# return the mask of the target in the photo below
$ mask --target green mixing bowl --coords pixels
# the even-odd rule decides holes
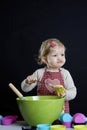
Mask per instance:
[[[64,98],[60,98],[57,96],[26,96],[25,95],[24,100],[22,100],[18,98],[16,99],[17,101],[18,106],[21,114],[26,122],[30,125],[32,126],[36,126],[38,124],[52,124],[55,120],[59,118],[60,115],[63,108],[64,102]]]

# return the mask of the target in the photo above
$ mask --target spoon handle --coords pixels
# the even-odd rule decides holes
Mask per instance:
[[[9,83],[9,87],[14,91],[17,96],[21,99],[23,98],[23,96],[15,86],[11,83]]]

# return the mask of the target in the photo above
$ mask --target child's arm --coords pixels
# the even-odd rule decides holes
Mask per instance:
[[[21,88],[24,92],[28,92],[32,90],[37,84],[37,82],[32,83],[30,84],[26,82],[26,79],[24,79],[21,84]]]
[[[45,70],[45,68],[41,68],[41,69],[36,70],[33,74],[29,76],[25,79],[22,81],[21,85],[21,89],[25,92],[29,92],[30,91],[37,86],[42,77]]]
[[[64,85],[66,92],[65,100],[69,101],[70,100],[74,99],[76,97],[77,93],[77,89],[75,85],[71,75],[69,71],[65,70],[63,70],[62,75],[63,73],[64,81]]]
[[[32,90],[37,84],[37,79],[35,75],[36,75],[36,73],[32,73],[34,74],[27,76],[29,77],[25,77],[27,78],[23,80],[21,84],[21,88],[24,92],[28,92]]]

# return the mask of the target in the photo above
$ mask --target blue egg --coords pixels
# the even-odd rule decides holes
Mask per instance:
[[[1,119],[4,117],[1,115],[0,116],[0,126],[2,123]]]
[[[61,113],[60,120],[60,121],[65,122],[71,122],[73,117],[68,113],[63,113],[62,115]]]

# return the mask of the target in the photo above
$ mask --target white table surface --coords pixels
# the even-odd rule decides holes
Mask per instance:
[[[10,125],[0,125],[0,130],[22,130],[22,126],[27,126],[26,122],[22,121],[16,121],[16,122]],[[65,130],[73,130],[73,128],[68,128]]]

